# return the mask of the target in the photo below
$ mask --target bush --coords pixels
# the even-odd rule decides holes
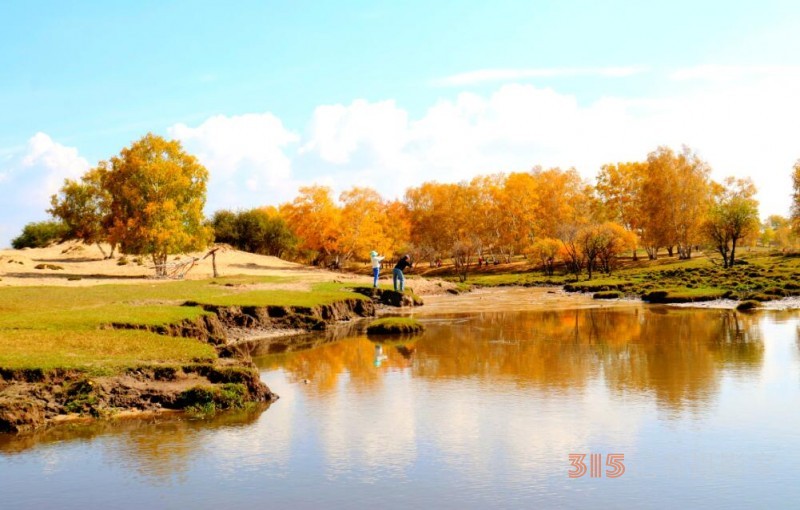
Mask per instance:
[[[214,229],[215,242],[229,244],[238,249],[249,252],[280,257],[286,252],[295,248],[297,240],[290,230],[285,220],[276,213],[271,213],[267,210],[261,209],[254,209],[237,213],[226,210],[217,211],[214,215],[211,222]]]
[[[41,248],[46,247],[53,243],[62,241],[67,234],[69,229],[64,223],[56,221],[45,221],[41,222],[28,223],[23,229],[22,233],[11,241],[13,249],[32,248]]]
[[[619,291],[604,291],[600,292],[595,292],[592,299],[618,299],[622,297],[622,293]]]

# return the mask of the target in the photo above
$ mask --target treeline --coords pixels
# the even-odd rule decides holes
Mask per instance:
[[[462,278],[479,257],[510,260],[517,255],[525,255],[551,274],[558,265],[576,274],[612,271],[621,253],[629,251],[635,259],[640,248],[652,259],[662,253],[688,259],[699,246],[714,248],[724,266],[732,265],[738,248],[746,238],[781,247],[792,244],[796,238],[792,220],[771,216],[765,225],[759,224],[755,185],[748,179],[710,180],[710,167],[688,148],[678,152],[661,146],[644,160],[604,165],[593,184],[584,179],[573,169],[552,168],[481,176],[458,183],[429,182],[407,189],[402,200],[387,200],[368,187],[354,187],[335,197],[331,188],[315,185],[301,188],[294,200],[280,205],[243,211],[221,210],[207,220],[202,217],[207,172],[193,156],[184,153],[179,144],[149,134],[110,160],[101,162],[78,181],[67,180],[48,211],[62,224],[45,228],[64,239],[79,239],[87,243],[107,243],[125,253],[151,255],[157,268],[166,262],[166,254],[204,248],[213,240],[242,250],[335,267],[347,261],[366,261],[372,249],[391,257],[410,252],[418,260],[452,259]],[[793,213],[800,213],[800,161],[794,168],[795,202]],[[19,238],[42,240],[31,231]]]

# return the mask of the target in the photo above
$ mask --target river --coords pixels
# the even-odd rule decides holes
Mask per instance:
[[[307,338],[310,348],[267,355],[256,345],[253,352],[265,382],[282,397],[268,409],[225,414],[208,421],[161,419],[57,428],[33,435],[0,437],[0,509],[156,508],[456,508],[790,508],[800,499],[795,469],[800,463],[800,313],[785,311],[745,314],[728,311],[629,304],[619,307],[582,303],[578,308],[515,306],[490,293],[467,298],[440,300],[415,312],[426,327],[425,334],[398,340],[368,338],[353,328]],[[487,296],[492,305],[475,306]]]

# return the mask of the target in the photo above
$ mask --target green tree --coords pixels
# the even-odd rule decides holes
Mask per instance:
[[[215,212],[211,220],[211,225],[214,231],[214,241],[217,243],[224,243],[238,248],[237,219],[237,213],[227,210],[220,210]]]
[[[713,201],[703,229],[708,237],[722,257],[724,268],[732,267],[735,260],[736,247],[739,240],[749,235],[759,228],[758,203],[755,199],[756,190],[755,186],[750,179],[736,179],[729,177],[724,181],[724,185],[716,185],[713,196]]]
[[[152,256],[157,276],[165,276],[167,258],[169,254],[205,249],[212,237],[212,228],[205,224],[202,211],[205,203],[208,172],[195,157],[184,152],[179,142],[166,140],[160,136],[148,134],[111,159],[108,173],[104,181],[104,187],[111,197],[110,209],[112,218],[109,234],[112,243],[118,243],[122,251],[126,253]]]
[[[69,228],[65,238],[79,240],[86,244],[96,244],[105,258],[113,257],[114,248],[113,244],[110,254],[106,254],[101,243],[108,241],[108,228],[111,223],[110,207],[111,203],[111,196],[103,187],[103,180],[108,171],[102,163],[99,167],[91,170],[81,177],[80,181],[66,179],[58,194],[51,197],[51,208],[47,210],[51,215],[61,220]]]
[[[236,218],[235,223],[236,240],[235,247],[249,252],[280,257],[286,252],[294,248],[297,243],[296,239],[289,228],[287,223],[274,209],[266,208],[258,208],[239,213]]]

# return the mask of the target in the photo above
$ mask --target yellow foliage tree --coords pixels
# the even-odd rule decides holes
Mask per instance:
[[[363,260],[369,259],[369,254],[372,249],[384,254],[391,249],[392,243],[386,231],[387,222],[384,217],[386,213],[386,206],[381,196],[375,190],[368,188],[354,187],[350,190],[341,193],[340,200],[343,205],[341,215],[341,237],[339,242],[342,255],[345,260],[352,258]]]
[[[647,164],[643,162],[629,162],[625,163],[609,164],[603,166],[597,177],[596,189],[602,201],[609,219],[622,225],[631,232],[637,235],[641,232],[643,221],[642,187],[647,174]],[[637,259],[636,245],[633,250],[633,260]]]
[[[644,243],[651,259],[657,258],[658,247],[666,247],[671,257],[676,246],[680,258],[691,258],[692,246],[699,243],[702,237],[701,229],[708,206],[710,194],[709,174],[711,168],[686,146],[679,155],[667,147],[662,146],[648,155],[646,177],[642,185],[642,194],[640,210],[642,217],[641,230]]]
[[[559,240],[552,238],[541,238],[536,240],[528,250],[528,255],[535,260],[541,262],[543,272],[550,277],[554,274],[555,267],[555,263],[562,249],[562,244]]]
[[[166,140],[159,136],[148,134],[111,159],[104,180],[104,187],[110,196],[111,224],[109,230],[109,237],[112,243],[118,243],[123,253],[151,255],[158,276],[165,276],[167,258],[169,254],[186,252],[205,248],[212,239],[212,229],[204,224],[203,207],[205,202],[208,173],[195,157],[184,152],[179,142]]]

